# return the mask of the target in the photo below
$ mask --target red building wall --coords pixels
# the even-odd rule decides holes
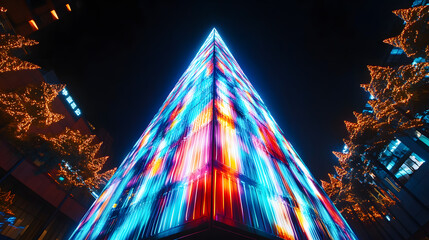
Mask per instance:
[[[24,188],[40,197],[46,204],[54,209],[58,207],[66,195],[65,190],[47,173],[42,173],[34,159],[25,159],[11,174],[8,178],[12,178],[20,183]],[[95,141],[101,141],[105,142],[99,152],[100,156],[109,153],[113,141],[108,132],[103,129],[96,129],[88,124],[83,115],[76,116],[61,93],[53,100],[51,110],[56,113],[64,114],[64,118],[58,122],[44,128],[30,127],[29,131],[46,135],[55,135],[64,131],[66,127],[74,130],[78,130],[83,134],[89,134],[96,135]],[[43,74],[38,70],[25,70],[23,71],[11,72],[0,74],[0,92],[9,92],[24,88],[29,85],[40,85],[45,79]],[[61,207],[60,212],[76,223],[81,219],[94,200],[87,189],[75,189]],[[16,149],[0,136],[0,172],[6,172],[21,160],[21,156]],[[42,225],[38,226],[31,226],[27,224],[30,228],[17,235],[18,237],[12,239],[32,239]],[[76,226],[67,225],[62,231],[65,232],[72,229]],[[50,231],[58,231],[58,229],[48,230],[47,236],[54,236]],[[38,222],[37,219],[31,222]],[[46,216],[50,215],[47,211]],[[56,234],[54,239],[59,236]],[[13,190],[14,186],[9,190]],[[44,239],[51,239],[48,237]],[[38,221],[43,222],[44,220]]]

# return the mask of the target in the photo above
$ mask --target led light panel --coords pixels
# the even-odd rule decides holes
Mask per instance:
[[[245,75],[214,28],[201,48],[164,103],[98,198],[81,221],[70,239],[138,239],[164,237],[211,222],[220,223],[269,238],[298,239],[357,239],[354,234],[325,193],[313,178],[272,117],[262,100]]]

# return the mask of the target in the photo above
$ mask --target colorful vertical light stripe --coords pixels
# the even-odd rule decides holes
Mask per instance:
[[[160,109],[101,194],[83,218],[70,239],[137,239],[164,237],[211,221],[224,224],[267,237],[290,239],[357,239],[345,221],[309,172],[299,157],[285,138],[263,102],[239,66],[215,29],[213,30]]]

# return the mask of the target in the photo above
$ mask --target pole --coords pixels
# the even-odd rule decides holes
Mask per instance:
[[[1,183],[16,169],[25,159],[23,156],[21,159],[12,166],[0,180],[0,184]]]

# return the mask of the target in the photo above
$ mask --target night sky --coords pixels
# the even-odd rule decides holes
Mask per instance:
[[[234,3],[222,3],[217,1],[189,4],[179,3],[175,1],[121,1],[75,1],[69,16],[61,16],[59,21],[29,36],[41,43],[32,50],[32,61],[46,69],[54,69],[61,82],[65,83],[86,118],[97,128],[105,128],[114,138],[111,165],[119,165],[156,113],[214,26],[215,27],[249,79],[264,101],[272,115],[294,147],[317,179],[327,178],[327,173],[334,171],[332,166],[338,162],[331,152],[342,150],[342,139],[347,135],[343,120],[354,120],[352,112],[361,110],[368,95],[358,86],[370,80],[366,65],[381,65],[391,48],[381,40],[398,34],[402,28],[400,20],[390,12],[395,9],[408,8],[412,1],[389,0],[331,1],[322,0],[300,1],[287,1],[287,4],[265,3],[266,1]]]

